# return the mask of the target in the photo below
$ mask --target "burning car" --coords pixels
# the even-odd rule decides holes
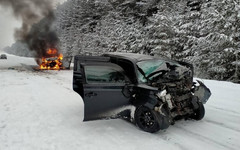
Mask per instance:
[[[42,70],[56,70],[63,69],[63,64],[62,59],[63,61],[63,56],[60,52],[59,54],[57,49],[48,49],[47,54],[47,56],[46,57],[42,57],[38,63],[39,63],[41,71]]]
[[[129,119],[137,125],[142,130],[153,133],[167,128],[177,120],[191,118],[197,120],[201,120],[205,114],[205,110],[203,104],[205,104],[209,98],[211,94],[210,90],[200,81],[193,82],[193,65],[183,62],[157,58],[151,56],[129,53],[107,53],[100,57],[96,56],[75,56],[74,61],[73,88],[82,98],[84,102],[84,121],[87,121],[100,119],[123,118]]]

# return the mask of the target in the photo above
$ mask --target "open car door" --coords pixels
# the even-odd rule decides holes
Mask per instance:
[[[110,63],[109,58],[105,57],[83,56],[75,56],[74,63],[73,90],[80,94],[84,102],[84,121],[115,118],[125,117],[129,116],[129,112],[128,106],[130,105],[128,97],[124,96],[123,92],[125,87],[126,82],[130,82],[129,81],[122,68],[116,64]]]

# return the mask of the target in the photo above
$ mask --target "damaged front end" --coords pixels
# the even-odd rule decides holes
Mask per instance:
[[[161,70],[157,70],[149,74],[145,77],[148,81],[148,85],[158,88],[160,92],[155,95],[159,99],[159,103],[155,109],[157,111],[161,113],[161,109],[163,106],[167,107],[168,112],[170,117],[170,122],[174,122],[176,120],[183,118],[188,118],[194,116],[198,110],[204,106],[201,104],[205,104],[211,95],[210,90],[200,81],[193,82],[193,66],[190,64],[182,62],[165,62],[165,67]],[[202,115],[197,119],[201,119]],[[201,112],[202,114],[205,112]]]

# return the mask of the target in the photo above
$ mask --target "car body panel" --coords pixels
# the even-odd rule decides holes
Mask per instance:
[[[201,81],[197,80],[197,81],[199,84],[199,85],[196,89],[194,93],[194,95],[198,97],[199,101],[203,103],[204,104],[206,103],[211,95],[211,93],[210,89],[205,86],[207,85],[204,85]]]
[[[95,84],[89,85],[87,84],[83,86],[84,88],[84,121],[95,120],[99,119],[116,118],[124,117],[125,116],[121,116],[121,111],[118,111],[119,109],[130,105],[129,100],[129,98],[125,97],[122,92],[124,85],[118,84],[120,85],[109,85],[109,84],[98,86],[100,85],[93,85]]]
[[[87,71],[87,67],[91,68],[92,67],[97,71],[91,73],[96,75],[104,69],[101,68],[107,67],[118,70],[124,72],[123,69],[115,64],[108,62],[109,59],[98,57],[76,57],[75,60],[74,76],[73,83],[73,88],[82,98],[84,102],[84,121],[88,121],[92,120],[112,118],[118,118],[123,117],[129,114],[126,108],[126,107],[130,106],[130,97],[126,97],[123,93],[123,90],[125,86],[125,80],[128,81],[127,77],[124,78],[124,81],[119,79],[120,83],[116,81],[108,81],[104,83],[105,78],[111,77],[104,74],[100,76],[103,79],[99,81],[94,80],[90,82],[88,79],[92,79],[92,77],[88,77]]]

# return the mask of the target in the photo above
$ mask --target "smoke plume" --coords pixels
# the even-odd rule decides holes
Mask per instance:
[[[52,29],[52,24],[55,18],[53,10],[52,0],[0,0],[0,5],[7,7],[11,7],[16,18],[18,18],[22,20],[22,24],[21,28],[16,30],[14,36],[16,40],[21,41],[27,44],[30,50],[35,51],[37,55],[36,57],[40,57],[47,56],[46,52],[48,48],[57,48],[58,41],[59,41],[57,36],[56,34]]]

